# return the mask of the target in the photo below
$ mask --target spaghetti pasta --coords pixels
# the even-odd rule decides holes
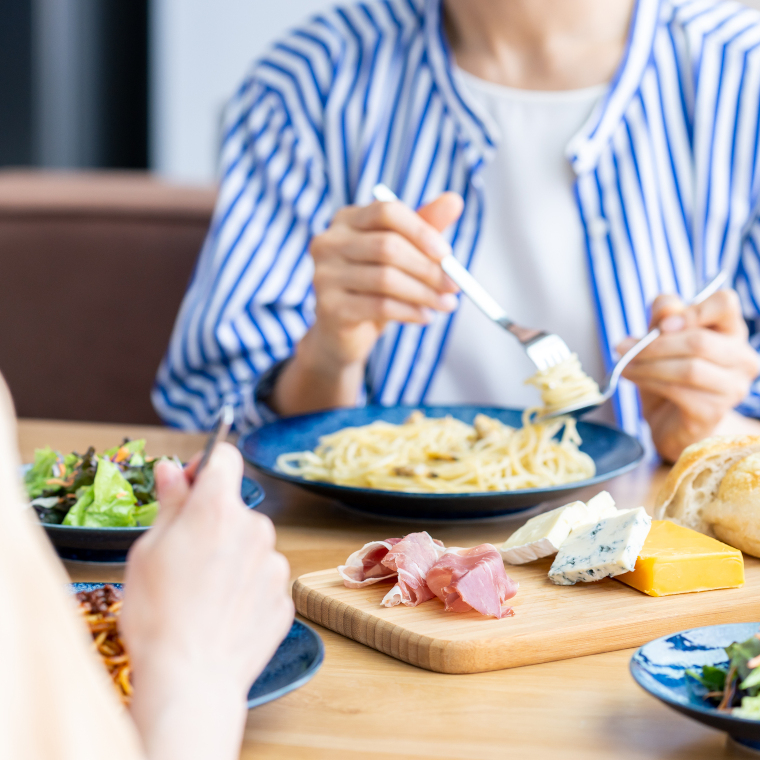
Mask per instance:
[[[472,426],[450,416],[442,418],[428,418],[416,411],[401,426],[378,420],[366,426],[345,428],[321,438],[315,450],[282,454],[277,460],[277,466],[282,472],[309,480],[330,482],[340,485],[396,491],[427,493],[463,493],[513,490],[546,487],[586,479],[596,474],[592,458],[579,450],[580,439],[574,419],[566,417],[540,422],[531,420],[537,410],[525,410],[522,428],[513,428],[485,415],[477,415]]]
[[[550,413],[582,402],[590,404],[601,401],[602,397],[598,384],[583,371],[578,355],[573,353],[570,357],[556,365],[537,372],[525,382],[537,388],[540,392],[543,404],[542,413]]]
[[[79,610],[88,626],[93,639],[93,647],[100,655],[110,674],[118,694],[123,704],[128,705],[132,696],[131,673],[129,657],[121,640],[118,629],[118,617],[122,607],[121,593],[118,588],[110,584],[88,591],[78,592]]]

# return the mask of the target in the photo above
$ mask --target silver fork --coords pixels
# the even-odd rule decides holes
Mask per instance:
[[[560,363],[571,356],[571,352],[564,340],[555,334],[518,325],[508,317],[504,310],[483,287],[453,255],[449,254],[441,262],[442,269],[487,317],[518,339],[528,356],[539,370],[545,370]],[[385,184],[376,184],[373,189],[372,194],[375,199],[382,202],[399,201],[398,197]]]
[[[619,359],[604,383],[600,388],[600,395],[590,403],[587,399],[581,399],[575,403],[543,415],[540,419],[546,419],[573,413],[577,418],[609,400],[617,389],[623,370],[632,360],[661,334],[660,329],[656,327],[651,330]],[[725,283],[728,277],[727,270],[722,270],[703,287],[687,305],[696,305],[704,301],[720,289]]]

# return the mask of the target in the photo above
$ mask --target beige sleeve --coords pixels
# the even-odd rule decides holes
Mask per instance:
[[[88,634],[64,588],[68,580],[43,531],[24,507],[19,482],[19,462],[16,444],[15,418],[5,384],[0,376],[0,757],[21,760],[137,760],[143,757],[134,725],[119,701],[105,669],[90,650]]]

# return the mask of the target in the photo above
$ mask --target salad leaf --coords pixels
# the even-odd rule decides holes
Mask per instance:
[[[701,674],[692,669],[686,670],[686,674],[698,682],[710,692],[722,692],[725,687],[725,683],[728,672],[727,667],[703,666]]]
[[[75,525],[86,527],[135,527],[135,509],[136,501],[130,484],[123,476],[117,465],[104,456],[98,460],[98,466],[93,485],[87,489],[67,515],[64,524]]]
[[[94,500],[94,485],[82,489],[79,494],[79,498],[69,511],[63,521],[63,525],[80,526],[84,525],[84,516],[86,511],[92,504]]]
[[[743,718],[756,720],[760,719],[760,696],[751,696],[742,698],[741,706],[733,709],[732,714],[733,716]]]
[[[155,483],[154,470],[155,460],[143,463],[141,466],[134,466],[131,459],[129,467],[125,468],[124,473],[124,477],[129,481],[132,486],[134,494],[139,504],[147,504],[155,500]]]
[[[141,455],[144,453],[145,443],[146,443],[145,439],[137,439],[135,440],[126,440],[120,445],[110,448],[103,453],[103,456],[112,459],[120,450],[124,450],[125,454],[130,455],[138,454]]]
[[[760,667],[755,667],[750,673],[740,684],[740,688],[743,689],[752,691],[754,689],[752,696],[756,695],[757,691],[756,687],[760,687]]]
[[[748,661],[760,654],[760,639],[753,637],[743,642],[736,642],[724,648],[730,659],[730,664],[735,666],[740,681],[742,681],[750,675],[752,669],[748,667]],[[756,696],[757,686],[754,690],[749,696]]]
[[[51,488],[46,481],[54,477],[53,468],[58,459],[58,453],[49,447],[35,450],[35,456],[33,465],[26,473],[24,477],[25,483],[30,499],[40,496],[47,490]]]
[[[159,507],[158,501],[154,501],[148,504],[137,506],[135,510],[135,519],[138,526],[151,526],[157,515]]]

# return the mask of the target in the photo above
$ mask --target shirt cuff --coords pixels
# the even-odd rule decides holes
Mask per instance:
[[[260,375],[254,386],[253,393],[253,401],[256,414],[262,424],[274,421],[281,417],[271,408],[269,404],[277,382],[282,372],[290,361],[292,357],[286,359],[276,362]]]

